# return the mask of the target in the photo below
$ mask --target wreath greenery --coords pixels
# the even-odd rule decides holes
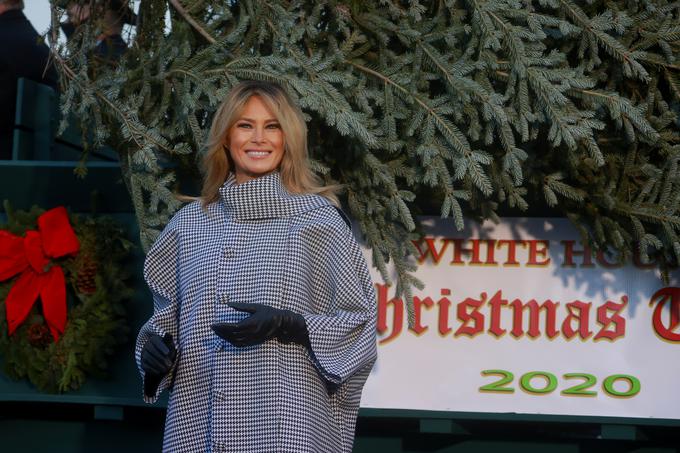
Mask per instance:
[[[106,217],[79,216],[70,214],[69,220],[80,243],[80,251],[75,255],[51,260],[63,268],[66,283],[67,305],[67,322],[63,335],[55,342],[42,314],[41,302],[37,300],[26,319],[10,337],[8,333],[5,301],[16,277],[0,282],[0,355],[5,373],[14,379],[27,379],[41,391],[53,393],[74,390],[82,386],[88,376],[105,377],[109,358],[117,346],[127,341],[128,329],[124,302],[130,298],[133,291],[128,283],[129,275],[123,262],[129,257],[133,244],[127,240],[121,227],[111,219]],[[35,206],[29,211],[14,211],[6,201],[7,224],[0,224],[0,229],[21,237],[29,230],[37,230],[37,219],[45,211]]]

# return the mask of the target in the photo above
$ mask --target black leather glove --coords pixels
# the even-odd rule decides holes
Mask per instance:
[[[141,367],[145,371],[144,388],[145,394],[151,397],[155,395],[158,386],[163,378],[171,369],[176,357],[176,351],[170,334],[165,334],[164,338],[157,335],[152,335],[143,346],[141,353]]]
[[[276,338],[283,343],[289,343],[293,342],[305,346],[309,346],[309,336],[305,320],[303,316],[288,310],[277,309],[267,305],[252,303],[232,303],[228,305],[237,310],[251,313],[249,317],[237,323],[216,323],[211,326],[215,333],[222,338],[239,347],[251,346],[263,343],[271,339]]]

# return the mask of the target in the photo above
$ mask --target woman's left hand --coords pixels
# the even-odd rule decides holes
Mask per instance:
[[[249,317],[237,323],[216,323],[211,326],[214,332],[222,338],[239,347],[251,346],[263,343],[274,338],[278,338],[282,342],[286,343],[293,342],[304,345],[309,345],[308,334],[304,317],[291,311],[274,308],[268,305],[252,303],[232,303],[228,305],[237,310],[250,313]]]

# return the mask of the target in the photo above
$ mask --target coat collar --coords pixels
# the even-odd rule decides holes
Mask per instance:
[[[229,217],[239,220],[251,220],[289,217],[324,206],[330,202],[321,196],[308,194],[299,195],[289,193],[283,185],[279,172],[275,172],[240,184],[236,184],[235,177],[232,172],[219,190],[221,201]]]

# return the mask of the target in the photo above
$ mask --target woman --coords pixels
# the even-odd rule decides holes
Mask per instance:
[[[204,163],[204,184],[201,197],[180,210],[165,228],[145,259],[145,278],[154,296],[154,313],[139,333],[135,356],[144,381],[146,402],[155,402],[163,388],[171,388],[164,438],[164,451],[295,452],[351,452],[362,387],[376,358],[375,327],[376,313],[374,292],[365,262],[349,228],[337,208],[332,187],[322,187],[308,166],[305,123],[302,114],[279,85],[250,81],[237,84],[215,113]]]

